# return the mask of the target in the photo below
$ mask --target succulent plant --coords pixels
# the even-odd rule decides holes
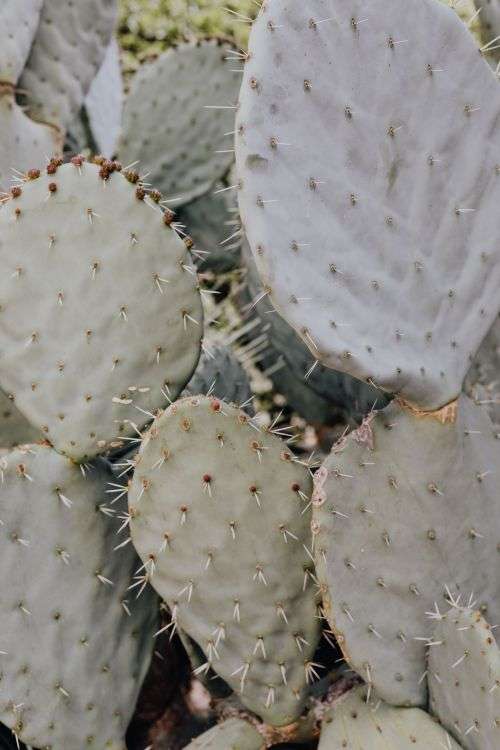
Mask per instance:
[[[0,450],[43,440],[43,435],[32,426],[16,407],[14,399],[0,390]]]
[[[91,164],[76,156],[72,163],[61,166],[51,162],[44,174],[30,173],[23,186],[15,189],[0,211],[3,265],[6,270],[0,281],[0,297],[5,306],[2,314],[0,379],[3,389],[14,396],[19,410],[60,450],[80,462],[114,446],[117,436],[129,437],[152,418],[150,412],[176,397],[189,379],[198,361],[202,331],[201,301],[188,250],[170,226],[171,214],[164,213],[140,184],[135,173],[120,173],[116,163]]]
[[[195,739],[187,746],[186,750],[230,750],[265,750],[265,744],[263,738],[251,724],[241,719],[233,718],[215,726]]]
[[[19,740],[39,748],[104,748],[124,750],[124,736],[153,648],[153,635],[158,626],[156,597],[150,588],[136,601],[134,596],[133,577],[141,565],[131,544],[115,550],[117,521],[113,516],[124,512],[124,494],[121,490],[114,505],[106,487],[113,478],[99,461],[84,470],[46,445],[33,446],[1,454],[0,508],[2,545],[1,562],[4,581],[0,618],[2,674],[1,721],[13,730]]]
[[[425,613],[452,601],[461,593],[473,591],[493,622],[500,616],[500,582],[496,572],[500,534],[499,500],[495,469],[498,458],[498,444],[486,411],[461,395],[456,422],[444,424],[431,417],[418,418],[395,401],[380,413],[372,412],[360,428],[338,443],[315,477],[313,533],[317,575],[323,590],[323,607],[349,664],[388,702],[397,705],[426,705],[425,649],[429,626]]]
[[[315,673],[314,654],[319,635],[309,543],[310,501],[311,482],[307,469],[297,461],[277,435],[260,432],[245,413],[216,399],[190,397],[177,402],[153,423],[143,442],[129,494],[130,524],[133,541],[142,557],[148,579],[171,608],[173,625],[183,629],[204,651],[206,660],[199,673],[212,668],[240,695],[240,700],[268,723],[280,725],[293,722],[300,714]],[[194,456],[200,471],[192,471]]]
[[[217,343],[213,343],[209,340],[205,344],[205,350],[201,356],[196,370],[188,384],[183,395],[210,395],[235,405],[244,407],[247,412],[251,412],[252,392],[247,374],[230,347]]]
[[[467,29],[454,12],[433,0],[373,0],[369,8],[360,0],[349,5],[318,0],[312,5],[276,0],[263,7],[252,29],[236,120],[236,152],[242,220],[265,288],[277,309],[300,334],[318,361],[398,394],[422,409],[437,409],[457,398],[470,361],[496,316],[500,269],[489,246],[499,231],[498,196],[500,188],[495,129],[500,112],[499,85]]]
[[[140,168],[149,174],[151,180],[165,195],[170,205],[177,207],[190,202],[208,192],[219,178],[227,172],[234,158],[230,135],[234,127],[234,113],[239,83],[238,76],[230,69],[239,56],[228,44],[215,40],[182,45],[163,54],[154,62],[141,68],[134,78],[124,108],[122,139],[119,148],[119,158],[125,163],[140,161]]]
[[[0,89],[6,84],[15,87],[28,57],[38,24],[43,0],[3,0],[0,10],[0,28],[2,32],[2,42],[0,52]]]
[[[500,317],[498,316],[481,345],[469,370],[465,383],[465,390],[476,403],[486,406],[492,422],[496,427],[500,425]]]
[[[20,78],[20,87],[27,95],[28,113],[33,119],[47,123],[64,132],[77,115],[93,80],[103,61],[116,22],[117,0],[89,0],[62,3],[58,0],[44,0],[38,28],[26,65]]]
[[[455,606],[445,614],[435,613],[435,629],[429,644],[428,675],[431,709],[446,728],[453,734],[466,750],[494,750],[498,747],[500,731],[500,654],[493,631],[480,612],[470,607]]]

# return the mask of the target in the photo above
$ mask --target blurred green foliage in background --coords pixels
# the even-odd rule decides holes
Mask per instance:
[[[246,19],[254,18],[259,9],[259,0],[120,0],[120,20],[119,31],[120,41],[123,51],[123,61],[125,72],[132,73],[142,61],[162,52],[173,44],[206,36],[219,35],[231,38],[238,47],[245,48],[248,36],[250,25]]]

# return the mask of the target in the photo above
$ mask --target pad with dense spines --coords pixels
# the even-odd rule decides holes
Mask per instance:
[[[126,506],[123,496],[111,505],[107,482],[115,480],[99,461],[84,470],[47,446],[30,446],[25,450],[4,452],[1,457],[0,509],[1,563],[4,585],[0,599],[0,639],[2,682],[0,701],[0,720],[12,729],[25,744],[57,750],[87,747],[96,749],[125,750],[124,737],[143,678],[149,665],[157,622],[157,598],[148,587],[137,600],[129,587],[141,564],[131,544],[115,550],[117,523],[113,513],[124,513]]]
[[[500,448],[487,413],[464,396],[460,397],[456,424],[442,424],[432,417],[418,418],[395,402],[379,413],[370,415],[361,427],[335,446],[316,476],[314,511],[315,557],[327,614],[347,660],[388,703],[420,705],[425,703],[425,639],[430,628],[425,613],[433,609],[435,601],[440,608],[450,596],[473,592],[495,622],[500,615],[500,581],[497,571],[500,536],[500,502],[496,472]]]
[[[17,181],[19,172],[23,173],[31,168],[44,168],[48,158],[58,155],[62,150],[62,142],[56,130],[46,125],[32,121],[17,104],[13,94],[5,94],[0,97],[0,192],[9,189],[13,181]]]
[[[27,419],[18,410],[13,399],[0,390],[0,449],[39,441],[44,439],[42,433],[31,426]]]
[[[229,197],[229,192],[214,194],[208,193],[189,204],[181,208],[178,214],[179,220],[185,224],[190,235],[194,242],[194,253],[197,266],[201,272],[210,271],[217,273],[226,273],[236,268],[239,264],[241,252],[241,238],[238,234],[238,214],[234,203]],[[223,185],[217,184],[217,190],[224,190]]]
[[[342,696],[327,712],[323,720],[319,750],[340,750],[344,748],[351,750],[414,750],[415,747],[427,750],[460,750],[459,746],[437,722],[421,709],[415,708],[395,708],[379,700],[372,695],[367,702],[367,688],[363,686],[354,689]]]
[[[62,3],[58,0],[44,0],[39,27],[25,68],[20,80],[20,88],[27,93],[28,113],[35,119],[50,123],[63,130],[69,126],[78,113],[92,82],[102,63],[111,38],[116,17],[116,0],[83,0]]]
[[[428,678],[431,709],[445,727],[453,734],[466,750],[497,750],[500,743],[500,653],[491,628],[480,612],[467,608],[454,607],[443,616],[438,616],[428,655]]]
[[[186,246],[163,220],[158,207],[121,173],[78,161],[24,184],[21,196],[6,202],[0,212],[0,249],[3,271],[0,281],[0,350],[0,383],[5,391],[14,395],[17,405],[32,424],[42,429],[54,447],[79,461],[113,446],[115,436],[137,434],[130,422],[142,426],[152,419],[151,411],[165,404],[168,397],[175,399],[189,379],[197,363],[202,327],[201,299]]]
[[[186,750],[263,750],[266,746],[263,738],[251,724],[239,718],[231,718],[207,731],[192,741],[186,748]]]
[[[209,191],[217,180],[228,170],[234,157],[230,132],[234,131],[234,113],[239,83],[237,74],[230,69],[235,68],[234,51],[227,44],[213,40],[179,46],[166,52],[153,63],[142,66],[134,78],[124,107],[123,132],[118,155],[124,164],[140,160],[141,170],[148,173],[150,179],[176,207],[187,203]]]
[[[255,338],[263,337],[267,344],[266,351],[258,350],[261,362],[278,391],[283,394],[291,406],[302,416],[312,423],[331,423],[341,419],[349,423],[359,423],[373,407],[381,408],[387,404],[387,397],[383,392],[346,374],[328,369],[315,360],[308,348],[293,329],[276,311],[262,288],[254,261],[246,239],[242,246],[242,256],[245,266],[245,279],[251,299],[249,306],[261,320],[262,324],[256,329]]]
[[[344,0],[304,3],[275,0],[265,3],[252,32],[236,121],[236,156],[240,182],[239,199],[243,222],[262,278],[276,307],[302,336],[315,356],[328,366],[367,379],[425,409],[437,409],[457,397],[470,360],[496,315],[500,271],[496,242],[500,234],[499,212],[500,89],[464,24],[453,11],[432,0]]]
[[[129,496],[132,537],[150,575],[151,582],[170,607],[175,621],[205,652],[207,663],[239,694],[243,703],[269,723],[280,725],[290,723],[300,715],[315,666],[311,664],[319,636],[311,558],[307,546],[310,541],[310,477],[305,467],[296,461],[283,442],[269,432],[260,432],[245,413],[216,399],[190,397],[176,403],[154,422],[142,445]]]
[[[465,383],[465,390],[476,402],[486,407],[495,426],[500,426],[500,318],[498,315],[495,321],[480,347],[469,370]]]
[[[33,39],[37,28],[43,0],[2,0],[0,8],[0,84],[7,83],[12,85],[16,84],[28,57]]]
[[[236,356],[229,347],[221,344],[213,343],[209,340],[205,342],[205,350],[202,354],[196,370],[186,388],[188,395],[205,395],[209,394],[238,406],[245,404],[245,409],[252,396],[248,376]]]

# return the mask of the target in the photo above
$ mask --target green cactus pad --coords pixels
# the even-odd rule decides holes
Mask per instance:
[[[480,613],[470,608],[455,607],[440,617],[436,614],[437,624],[429,647],[428,666],[428,677],[431,710],[462,745],[465,750],[497,750],[500,744],[500,653],[491,628]]]
[[[59,135],[56,130],[46,125],[32,121],[15,101],[14,95],[11,93],[0,96],[0,192],[8,190],[13,183],[17,184],[20,172],[23,173],[31,168],[43,168],[46,164],[48,158],[59,155],[62,150],[62,143]]]
[[[16,404],[33,425],[40,428],[56,449],[79,461],[115,446],[115,437],[138,436],[134,424],[140,427],[152,419],[151,411],[176,398],[189,379],[197,363],[203,326],[200,296],[186,246],[165,222],[161,211],[140,186],[133,184],[121,173],[112,171],[114,165],[99,166],[78,160],[24,184],[21,195],[5,203],[0,211],[0,236],[3,270],[0,283],[2,329],[0,333],[0,383],[4,391],[15,396]]]
[[[1,32],[0,59],[0,86],[5,83],[15,85],[22,71],[29,54],[32,42],[37,28],[43,0],[2,0],[0,8],[0,28]]]
[[[249,412],[248,405],[252,396],[249,380],[245,371],[236,356],[228,346],[208,341],[205,345],[205,350],[202,354],[196,370],[187,386],[185,395],[211,395],[238,406],[245,404],[245,409]]]
[[[125,750],[124,737],[143,678],[149,665],[157,622],[157,599],[151,589],[146,589],[138,600],[129,589],[133,576],[141,564],[130,544],[115,551],[117,522],[113,514],[123,512],[123,497],[112,506],[106,484],[114,479],[99,461],[82,472],[81,468],[46,446],[30,446],[26,449],[3,453],[0,459],[1,474],[0,497],[2,578],[9,583],[2,589],[0,616],[1,683],[0,720],[14,731],[20,740],[31,746],[61,750],[86,747],[98,750]]]
[[[15,446],[39,441],[44,439],[41,432],[36,430],[19,411],[15,405],[14,400],[0,390],[0,450],[3,448],[10,448]]]
[[[129,496],[132,537],[150,575],[150,581],[170,607],[175,621],[206,653],[206,670],[211,666],[240,696],[243,703],[270,724],[284,725],[294,721],[301,713],[314,670],[313,657],[319,636],[312,562],[307,546],[310,542],[310,476],[305,467],[295,460],[285,444],[273,434],[259,431],[245,413],[216,399],[190,397],[176,403],[154,422],[142,445]]]
[[[456,398],[473,355],[496,316],[500,271],[494,248],[500,232],[497,122],[500,116],[500,88],[464,23],[448,8],[433,0],[355,0],[351,3],[316,0],[311,3],[265,2],[252,31],[236,120],[236,153],[240,210],[258,270],[276,308],[306,341],[314,356],[328,366],[374,383],[424,409],[437,409]]]
[[[341,697],[325,715],[318,750],[341,750],[345,748],[349,750],[413,750],[420,747],[424,750],[460,750],[459,746],[438,723],[423,711],[417,708],[395,708],[372,696],[367,700],[367,688],[362,686],[352,690]]]
[[[256,729],[247,722],[237,718],[231,718],[207,731],[191,742],[186,748],[186,750],[264,750],[266,746],[263,737],[258,733]]]
[[[418,418],[395,402],[378,414],[372,413],[359,429],[336,445],[315,478],[313,523],[317,572],[323,591],[325,609],[347,660],[387,702],[399,705],[424,705],[426,697],[425,670],[425,641],[430,629],[425,613],[442,606],[458,595],[473,592],[494,621],[500,617],[500,580],[497,571],[500,536],[500,502],[496,472],[500,449],[486,411],[461,395],[456,424],[442,424],[432,417]]]
[[[242,65],[231,47],[216,40],[182,45],[168,51],[151,64],[142,66],[134,78],[124,108],[123,133],[118,155],[124,164],[140,160],[140,167],[166,196],[174,208],[191,201],[209,191],[217,180],[228,170],[234,158],[231,133],[234,129],[234,113],[240,79],[233,69]]]
[[[44,0],[40,18],[40,24],[26,66],[20,80],[20,88],[28,93],[28,113],[35,119],[49,123],[63,130],[69,126],[78,113],[91,84],[102,63],[111,38],[116,18],[117,8],[116,0],[79,0],[75,2],[61,2],[57,0]]]

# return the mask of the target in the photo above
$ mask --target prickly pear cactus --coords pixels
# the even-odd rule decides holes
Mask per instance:
[[[143,678],[149,665],[157,622],[157,601],[151,589],[146,589],[137,601],[129,588],[141,564],[130,544],[114,551],[117,523],[112,515],[123,512],[123,496],[110,506],[107,484],[113,478],[98,461],[82,473],[79,467],[47,446],[30,446],[25,450],[4,452],[1,457],[0,509],[2,546],[1,557],[2,575],[9,585],[2,590],[0,618],[0,648],[2,652],[2,697],[0,703],[0,719],[26,744],[56,750],[87,747],[96,749],[125,750],[124,737]]]
[[[302,336],[316,358],[328,366],[376,384],[425,409],[437,409],[457,397],[470,360],[496,316],[500,268],[489,248],[500,232],[498,205],[500,186],[495,129],[500,113],[500,93],[497,82],[466,27],[453,11],[432,0],[381,0],[332,3],[322,0],[307,4],[276,0],[264,4],[252,31],[236,120],[236,155],[240,186],[238,193],[243,223],[264,284],[278,310]]]
[[[476,4],[480,10],[480,17],[484,28],[485,40],[488,44],[487,49],[491,48],[492,52],[497,59],[499,55],[498,47],[499,48],[498,40],[494,41],[500,34],[500,0],[476,0]]]
[[[436,627],[429,646],[428,675],[431,708],[442,724],[453,734],[466,750],[494,750],[500,746],[500,653],[492,630],[479,611],[469,608],[454,607],[444,615],[436,614]]]
[[[10,448],[15,446],[39,441],[44,439],[42,433],[34,428],[19,411],[14,403],[14,399],[0,390],[0,448]]]
[[[62,151],[62,142],[60,136],[54,128],[33,121],[27,116],[16,102],[12,91],[6,91],[2,92],[0,83],[0,191],[7,191],[13,183],[17,184],[19,180],[19,173],[23,173],[32,167],[43,168],[46,164],[48,158],[59,155]]]
[[[456,423],[442,424],[432,417],[418,418],[395,402],[379,413],[371,413],[360,428],[335,446],[316,476],[313,529],[316,565],[328,618],[347,660],[364,679],[373,685],[380,697],[392,704],[424,705],[426,697],[425,672],[425,638],[430,634],[426,613],[453,600],[460,594],[473,591],[493,622],[500,618],[500,581],[496,571],[500,538],[500,502],[495,474],[500,452],[486,411],[461,395]]]
[[[137,429],[152,419],[152,411],[178,396],[196,367],[202,332],[202,314],[200,297],[187,248],[168,225],[170,214],[164,215],[131,173],[121,174],[114,163],[90,164],[77,157],[73,163],[58,167],[53,162],[42,176],[27,181],[0,210],[0,238],[4,272],[0,280],[0,297],[3,307],[0,331],[0,383],[3,389],[14,396],[18,407],[34,426],[39,427],[57,449],[79,461],[116,446],[116,436],[137,438]]]
[[[429,749],[460,750],[459,746],[438,723],[422,710],[415,708],[395,708],[372,696],[367,696],[367,688],[363,686],[355,688],[340,698],[326,714],[323,720],[323,726],[318,750],[338,750],[345,748],[356,750],[414,750],[415,746]]]
[[[285,725],[299,717],[316,670],[313,658],[319,636],[313,568],[310,553],[310,478],[307,469],[297,461],[277,435],[258,431],[245,413],[216,399],[191,397],[177,402],[155,421],[143,442],[129,494],[130,525],[133,541],[144,562],[145,574],[172,610],[173,621],[203,648],[207,662],[197,670],[202,673],[212,667],[240,696],[243,703],[270,724]]]
[[[260,318],[261,324],[256,330],[255,339],[266,341],[266,349],[259,345],[257,351],[265,368],[278,391],[284,395],[291,406],[310,422],[324,424],[340,418],[349,423],[360,422],[373,407],[382,408],[388,403],[387,396],[381,391],[346,374],[328,369],[316,361],[305,344],[287,322],[277,313],[261,285],[255,264],[246,240],[243,241],[242,254],[246,272],[245,279],[251,299],[249,306],[255,318]]]
[[[0,25],[2,40],[0,51],[0,89],[3,84],[16,85],[29,54],[32,42],[37,28],[43,0],[2,0],[0,8]]]
[[[196,370],[187,386],[185,395],[211,395],[238,406],[245,405],[245,411],[249,404],[251,409],[252,392],[247,374],[230,347],[216,343],[212,344],[209,339],[205,344],[205,350],[202,354]]]
[[[44,0],[38,30],[25,68],[20,80],[20,88],[27,92],[28,114],[37,120],[48,123],[63,130],[69,126],[78,113],[91,84],[102,63],[111,38],[116,18],[117,5],[116,0],[82,0],[62,3],[58,0]]]
[[[221,724],[217,725],[195,739],[187,746],[186,750],[264,750],[266,746],[262,737],[255,728],[245,721],[237,718],[233,718],[227,720]]]
[[[241,53],[234,51],[227,43],[211,40],[181,46],[166,52],[152,64],[142,66],[134,78],[124,108],[123,133],[118,155],[124,164],[140,160],[140,168],[164,194],[173,207],[185,204],[208,192],[217,180],[227,172],[235,156],[231,139],[234,128],[234,113],[240,81],[232,69],[240,64]]]

